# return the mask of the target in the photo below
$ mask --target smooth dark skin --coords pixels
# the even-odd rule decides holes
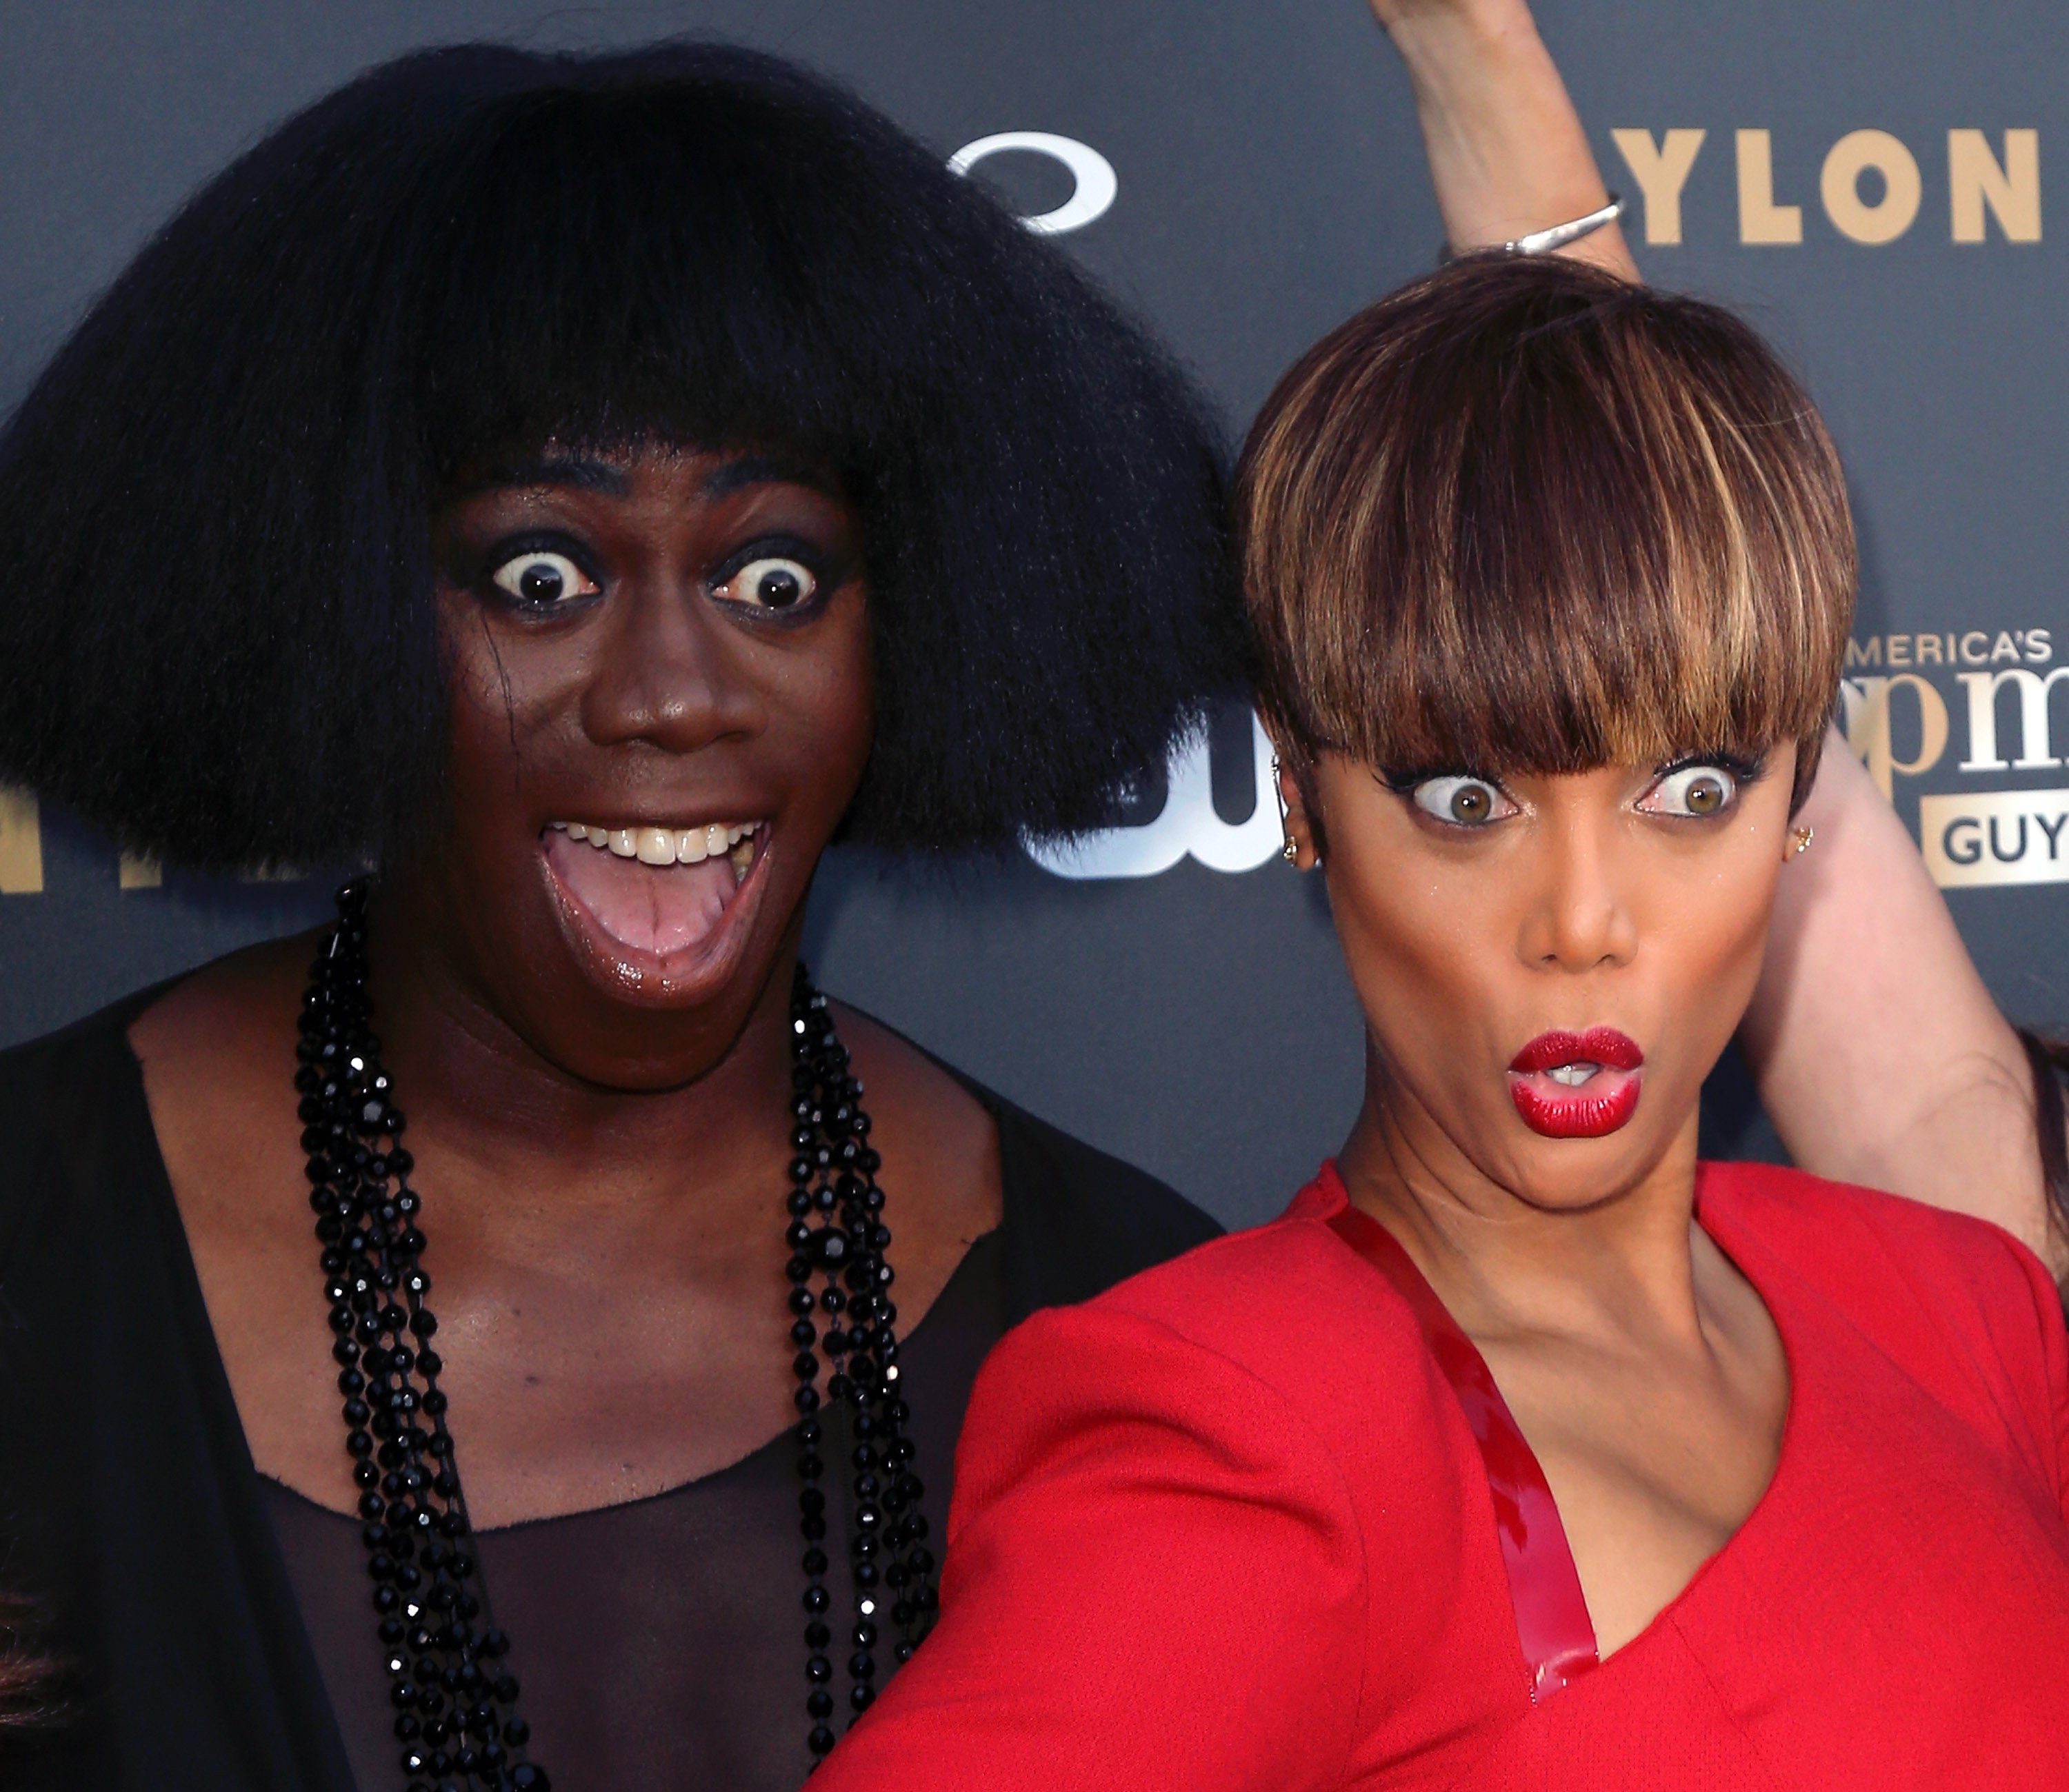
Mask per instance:
[[[872,735],[872,673],[857,517],[826,481],[765,458],[646,450],[491,470],[436,516],[440,621],[452,678],[451,817],[414,863],[393,870],[377,903],[370,951],[376,1024],[409,1126],[459,1468],[475,1522],[489,1527],[626,1501],[695,1479],[739,1460],[794,1423],[782,1240],[790,1102],[787,1002],[806,897],[817,860],[859,784]],[[296,1015],[314,944],[308,936],[241,952],[185,980],[137,1020],[129,1032],[216,1337],[258,1468],[337,1512],[354,1502],[292,1092]],[[541,831],[557,819],[627,825],[639,819],[771,823],[732,947],[687,984],[610,977],[569,937],[541,872]],[[844,1008],[836,1012],[875,1126],[901,1332],[916,1324],[973,1240],[1001,1217],[998,1140],[990,1116],[953,1079],[888,1032]],[[517,610],[490,580],[508,545],[547,532],[596,588],[545,615]],[[777,617],[725,581],[745,550],[774,538],[820,575],[815,597]]]
[[[1757,1291],[1692,1218],[1698,1094],[1757,984],[1788,838],[1791,744],[1781,743],[1728,809],[1701,818],[1647,809],[1660,783],[1655,768],[1610,768],[1576,776],[1512,778],[1502,785],[1516,810],[1469,829],[1433,818],[1357,761],[1333,752],[1280,783],[1301,865],[1316,864],[1314,813],[1320,813],[1332,911],[1369,1029],[1367,1098],[1338,1162],[1351,1197],[1398,1240],[1481,1354],[1543,1468],[1560,1512],[1603,1655],[1635,1638],[1743,1523],[1773,1478],[1788,1406],[1789,1372],[1779,1334]],[[1524,1124],[1508,1094],[1507,1067],[1519,1049],[1543,1031],[1616,1026],[1646,1053],[1639,1105],[1628,1125],[1602,1138],[1546,1138]]]

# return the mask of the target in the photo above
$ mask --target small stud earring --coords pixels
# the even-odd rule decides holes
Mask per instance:
[[[1297,865],[1298,854],[1297,843],[1289,833],[1284,838],[1282,848],[1282,854],[1288,864]]]
[[[1809,826],[1798,826],[1791,830],[1790,837],[1793,843],[1792,857],[1799,857],[1810,847],[1814,837],[1814,828]]]

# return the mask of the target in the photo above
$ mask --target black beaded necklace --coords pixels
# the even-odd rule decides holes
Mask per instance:
[[[528,1726],[516,1709],[520,1684],[504,1666],[509,1641],[494,1625],[455,1463],[422,1256],[426,1246],[398,1110],[371,1029],[365,960],[367,881],[353,880],[337,892],[338,922],[325,936],[302,1002],[296,1081],[347,1436],[406,1792],[550,1792],[546,1770],[528,1757]],[[874,1700],[879,1640],[888,1634],[902,1664],[931,1624],[937,1601],[900,1375],[878,1153],[866,1142],[871,1126],[826,1005],[799,965],[791,994],[793,1132],[787,1200],[802,1532],[809,1753],[814,1764],[835,1746],[830,1574],[824,1492],[826,1453],[845,1452],[853,1468],[849,1570],[856,1601],[847,1669],[851,1724]],[[822,1401],[817,1383],[822,1351],[831,1370]]]

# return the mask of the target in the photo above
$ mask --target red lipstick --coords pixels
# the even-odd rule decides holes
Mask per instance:
[[[1643,1050],[1629,1037],[1610,1027],[1595,1027],[1581,1034],[1558,1029],[1537,1035],[1516,1054],[1508,1068],[1510,1094],[1522,1120],[1541,1135],[1558,1138],[1602,1137],[1622,1128],[1635,1112],[1640,1094]]]

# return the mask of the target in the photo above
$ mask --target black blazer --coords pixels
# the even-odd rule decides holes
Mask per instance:
[[[195,1787],[214,1792],[353,1792],[346,1754],[272,1530],[260,1505],[257,1477],[215,1342],[124,1030],[158,992],[151,990],[47,1038],[0,1053],[0,1587],[31,1595],[50,1617],[48,1642],[71,1668],[75,1708],[35,1741],[3,1745],[0,1780],[11,1792]],[[1163,1185],[972,1085],[998,1124],[1004,1195],[1002,1239],[1011,1318],[1083,1298],[1215,1235],[1216,1224]]]

